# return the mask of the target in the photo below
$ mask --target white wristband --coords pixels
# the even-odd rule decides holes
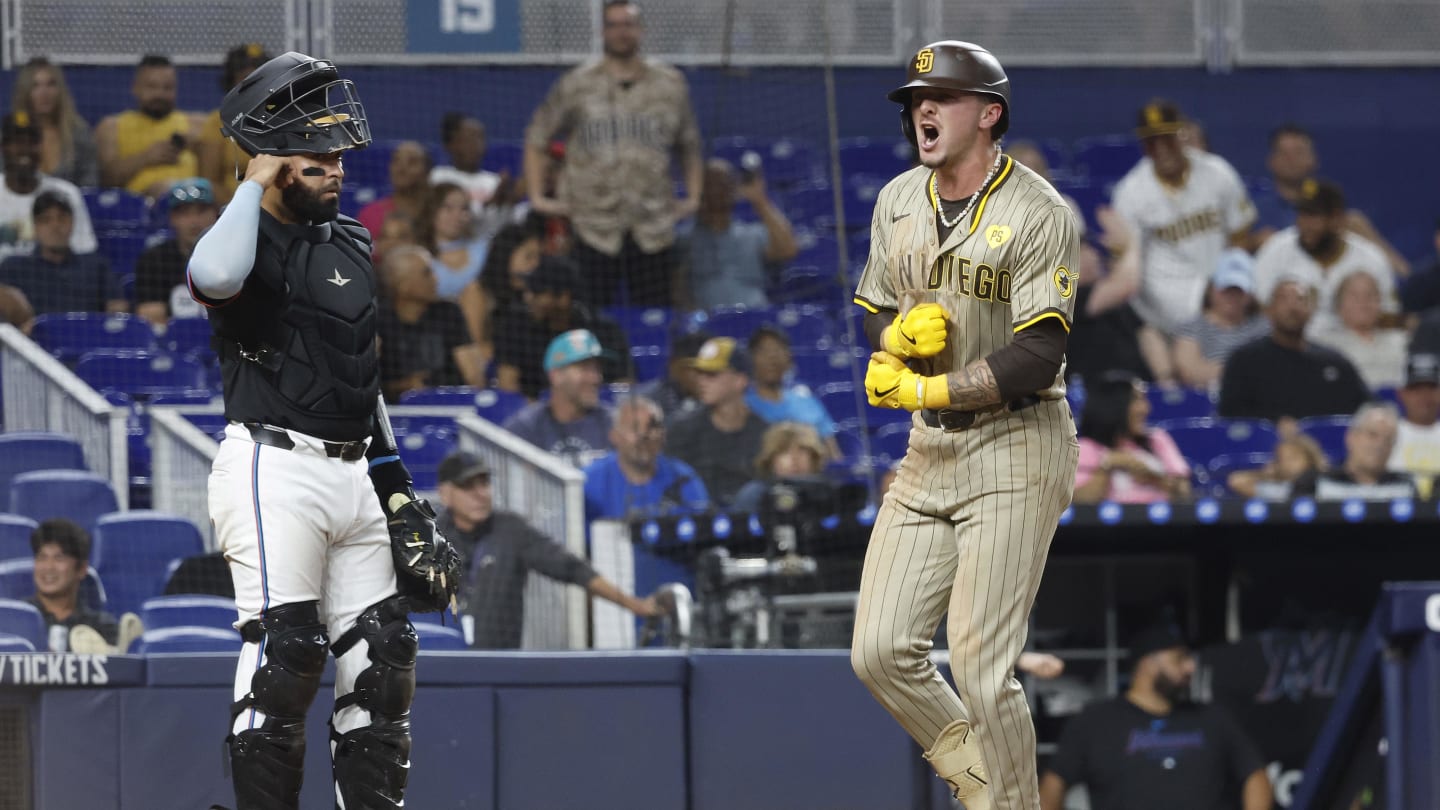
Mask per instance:
[[[921,409],[925,408],[925,377],[917,375],[916,390],[916,397],[917,407]]]

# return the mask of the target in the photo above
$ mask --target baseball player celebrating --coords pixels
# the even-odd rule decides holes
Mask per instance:
[[[219,543],[231,568],[244,646],[239,659],[228,748],[239,810],[292,810],[298,806],[305,751],[305,716],[319,686],[328,650],[336,657],[336,696],[330,734],[337,809],[366,810],[401,807],[409,764],[409,710],[415,686],[417,639],[406,612],[443,610],[458,586],[459,558],[434,528],[435,512],[415,497],[378,394],[375,290],[369,235],[355,220],[337,215],[343,152],[371,141],[366,116],[350,81],[341,79],[333,63],[290,51],[265,63],[226,95],[220,108],[223,133],[252,157],[230,206],[194,249],[187,275],[193,296],[207,307],[223,372],[227,428],[209,479],[209,506]]]
[[[883,501],[865,558],[852,650],[852,664],[861,681],[926,751],[925,757],[968,808],[1039,808],[1034,728],[1014,668],[1025,644],[1028,617],[1058,518],[1071,499],[1078,454],[1076,431],[1064,394],[1062,368],[1073,308],[1078,241],[1074,218],[1058,193],[1046,181],[1002,153],[998,144],[1009,123],[1010,85],[996,57],[975,44],[942,40],[920,50],[909,65],[908,82],[888,95],[902,106],[902,129],[916,146],[921,165],[895,178],[879,193],[873,217],[871,252],[853,300],[866,310],[865,330],[874,348],[865,381],[870,405],[915,412],[908,450]],[[938,623],[947,610],[950,662],[957,689],[949,688],[928,656]]]

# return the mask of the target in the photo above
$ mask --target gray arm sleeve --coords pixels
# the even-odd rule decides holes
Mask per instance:
[[[191,288],[207,298],[217,300],[229,299],[239,293],[254,264],[260,211],[260,202],[263,190],[257,182],[247,181],[240,185],[231,201],[216,223],[198,242],[192,254],[188,267],[188,274]]]

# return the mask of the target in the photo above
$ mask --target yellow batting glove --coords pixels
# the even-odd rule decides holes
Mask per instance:
[[[903,316],[897,315],[892,325],[886,328],[882,334],[882,348],[888,353],[906,358],[935,356],[944,348],[947,336],[946,315],[942,307],[936,303],[922,303],[914,306]]]
[[[871,355],[865,379],[867,400],[871,406],[886,408],[903,409],[911,412],[925,408],[943,408],[949,406],[949,396],[944,376],[924,377],[909,369],[901,359],[887,352],[876,352]]]

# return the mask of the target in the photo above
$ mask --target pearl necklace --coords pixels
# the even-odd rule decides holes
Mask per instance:
[[[953,222],[946,218],[941,199],[938,193],[937,175],[933,171],[930,183],[930,190],[932,201],[942,223],[946,228],[953,229],[965,220],[998,171],[1003,159],[1003,152],[997,147],[995,159],[980,187],[970,198],[966,206]]]

